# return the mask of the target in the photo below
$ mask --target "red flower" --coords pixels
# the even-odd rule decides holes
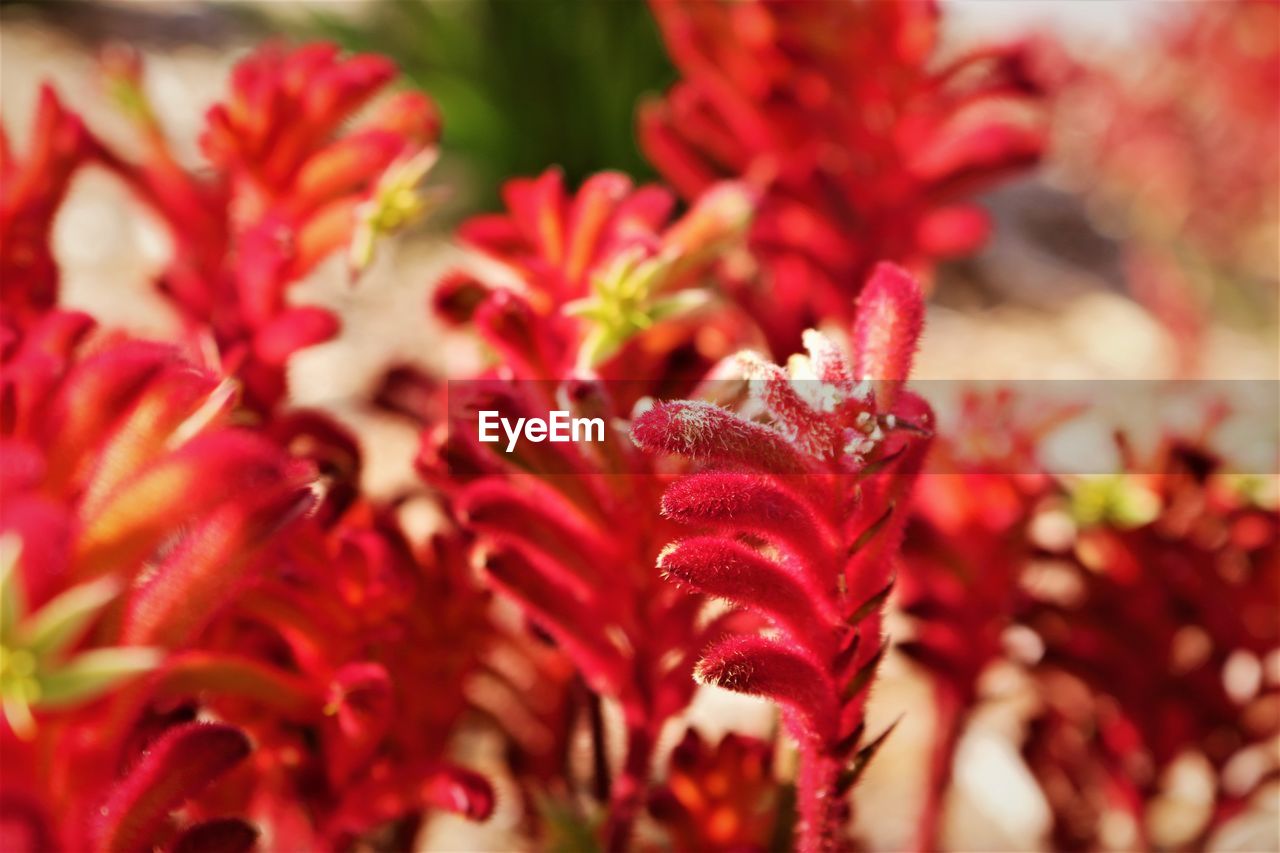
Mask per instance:
[[[248,740],[235,728],[210,724],[188,723],[168,730],[152,743],[134,768],[99,809],[93,836],[96,850],[145,849],[153,847],[172,811],[208,784],[210,778],[219,776],[244,759],[251,749]],[[238,834],[239,849],[248,849],[256,837],[256,831],[241,821],[216,824],[223,841],[234,840],[227,835]],[[188,828],[174,843],[179,848],[191,843],[193,836],[203,836],[213,831],[208,822]]]
[[[672,753],[667,778],[651,798],[650,809],[671,834],[675,849],[707,851],[747,851],[768,849],[786,812],[779,809],[779,790],[772,774],[772,744],[731,733],[726,735],[712,748],[691,728]]]
[[[814,332],[805,333],[808,356],[792,358],[789,373],[755,358],[743,359],[755,401],[778,425],[770,426],[704,402],[662,403],[635,420],[632,436],[644,449],[679,453],[704,463],[708,470],[674,482],[662,499],[663,513],[674,520],[707,528],[710,534],[679,541],[664,551],[658,564],[677,584],[763,614],[777,630],[774,635],[738,634],[703,650],[696,672],[700,681],[771,699],[782,706],[789,730],[802,749],[798,786],[800,850],[845,848],[846,795],[884,735],[864,744],[863,723],[867,692],[883,652],[881,610],[891,586],[906,514],[893,509],[907,495],[928,446],[921,433],[930,427],[927,405],[901,389],[920,330],[922,307],[919,287],[900,269],[882,264],[860,298],[852,364],[828,340]]]
[[[627,845],[635,817],[647,799],[654,745],[664,722],[684,708],[696,687],[690,676],[697,649],[725,630],[725,619],[698,627],[702,599],[663,584],[653,568],[660,546],[671,537],[667,523],[654,516],[662,483],[648,459],[637,453],[622,430],[633,399],[653,390],[676,343],[692,338],[698,326],[678,322],[707,299],[692,287],[740,231],[750,211],[750,198],[731,184],[709,194],[680,221],[665,225],[672,198],[657,188],[633,190],[629,180],[612,172],[592,177],[572,199],[566,196],[557,171],[533,180],[512,181],[507,188],[508,214],[473,219],[460,229],[464,240],[504,264],[515,281],[489,283],[469,276],[451,276],[435,306],[470,318],[502,361],[489,376],[450,387],[447,437],[444,424],[427,429],[420,463],[429,480],[439,487],[459,524],[477,538],[475,557],[489,586],[510,602],[571,661],[589,690],[620,705],[626,732],[626,757],[616,777],[597,779],[597,793],[610,802],[603,837],[611,849]],[[591,448],[542,443],[508,455],[476,440],[475,411],[495,407],[507,416],[546,413],[552,400],[561,400],[574,416],[601,417],[607,425],[603,442]],[[627,383],[596,380],[636,368]],[[597,751],[603,750],[603,731],[598,729]],[[603,476],[602,465],[619,476]]]
[[[1037,159],[1041,136],[1021,116],[1032,99],[1018,48],[996,48],[968,54],[935,69],[938,12],[933,2],[782,2],[775,0],[729,3],[652,0],[668,51],[684,77],[663,100],[647,104],[640,113],[640,141],[649,158],[686,198],[694,199],[715,181],[738,177],[759,188],[763,198],[751,232],[751,247],[762,263],[761,278],[741,283],[739,299],[764,326],[776,352],[791,351],[803,329],[824,319],[851,320],[854,297],[876,262],[889,259],[926,272],[933,260],[969,253],[984,240],[986,216],[964,198],[975,190]]]
[[[384,58],[372,56],[341,58],[335,45],[316,44],[290,51],[273,45],[261,49],[235,67],[229,100],[210,109],[201,146],[215,170],[208,178],[187,172],[178,166],[141,91],[140,67],[128,54],[110,54],[105,65],[117,95],[142,133],[146,154],[140,165],[119,167],[126,178],[166,219],[175,243],[174,258],[159,284],[198,338],[211,333],[225,369],[245,382],[247,404],[262,411],[274,407],[284,394],[284,362],[296,351],[335,336],[339,322],[327,309],[289,304],[287,290],[334,253],[345,249],[357,269],[368,263],[374,238],[399,226],[422,208],[413,188],[435,159],[440,122],[433,104],[420,93],[403,93],[386,100],[356,128],[340,134],[343,123],[392,79],[395,68]]]
[[[453,514],[477,539],[474,557],[488,586],[516,607],[541,634],[549,638],[571,662],[591,691],[618,704],[626,731],[626,753],[622,769],[611,779],[598,779],[597,792],[608,795],[609,811],[602,835],[611,849],[627,846],[634,818],[647,798],[654,745],[664,723],[688,704],[695,686],[690,675],[698,649],[723,633],[732,618],[697,624],[703,601],[663,583],[653,568],[661,544],[671,536],[670,528],[654,515],[662,483],[615,428],[609,429],[603,450],[619,465],[618,476],[605,475],[579,450],[510,458],[475,447],[479,476],[435,477],[437,483],[446,488]],[[582,385],[572,398],[575,414],[613,411],[602,386]],[[518,392],[493,402],[508,413],[523,399]],[[465,420],[455,423],[455,433],[475,429]]]
[[[258,746],[250,760],[237,774],[238,791],[229,804],[268,827],[275,842],[287,848],[345,848],[388,824],[412,838],[427,811],[440,808],[483,820],[491,813],[493,796],[486,779],[447,761],[448,740],[465,707],[463,687],[488,636],[483,603],[445,551],[416,554],[389,515],[361,501],[325,525],[308,521],[277,542],[270,559],[277,570],[260,578],[201,638],[200,649],[177,657],[159,676],[156,691],[169,701],[196,701],[249,734]]]
[[[23,325],[53,307],[57,302],[59,275],[50,247],[50,234],[53,221],[78,167],[106,156],[104,150],[88,132],[78,117],[64,108],[51,87],[45,86],[41,91],[30,147],[21,160],[11,149],[5,131],[0,127],[0,277],[4,283],[0,298],[5,324]]]
[[[727,184],[703,195],[685,216],[668,225],[673,199],[667,190],[654,186],[637,188],[622,174],[606,172],[591,177],[574,196],[566,195],[559,171],[549,170],[536,179],[514,179],[503,188],[509,212],[476,217],[463,224],[458,233],[464,244],[501,263],[511,273],[509,281],[482,281],[471,275],[456,274],[446,278],[434,296],[435,308],[454,321],[469,321],[502,360],[501,375],[521,379],[563,378],[571,373],[599,373],[605,377],[644,380],[663,375],[679,346],[693,341],[695,361],[684,370],[696,377],[698,364],[714,363],[741,332],[742,318],[706,312],[712,294],[698,287],[741,235],[751,216],[753,198],[741,185]]]
[[[5,610],[0,628],[0,681],[6,721],[1,730],[7,767],[26,766],[28,773],[5,772],[0,797],[6,816],[18,812],[28,841],[73,849],[161,844],[169,830],[168,813],[237,761],[244,738],[229,727],[168,729],[185,718],[153,707],[148,673],[165,665],[175,650],[186,648],[253,575],[254,558],[268,538],[310,504],[312,469],[257,435],[229,426],[229,386],[184,360],[169,346],[131,341],[87,342],[92,323],[81,314],[48,313],[7,341],[0,356],[0,423],[5,501],[0,509],[0,596]],[[129,769],[140,748],[147,755]]]
[[[1040,412],[1038,424],[1017,411],[1017,398],[1003,394],[985,403],[971,397],[959,432],[938,445],[915,495],[901,586],[902,609],[916,620],[914,639],[900,646],[934,678],[939,720],[917,845],[934,847],[956,747],[970,713],[982,703],[977,678],[993,663],[1004,661],[1025,669],[1038,702],[1022,748],[1051,808],[1054,846],[1067,850],[1097,847],[1102,813],[1123,811],[1133,819],[1140,847],[1157,845],[1150,805],[1158,800],[1170,766],[1189,756],[1204,757],[1211,772],[1212,807],[1206,821],[1184,843],[1202,847],[1219,827],[1246,807],[1262,779],[1229,780],[1229,765],[1276,735],[1274,682],[1232,682],[1277,650],[1280,635],[1266,603],[1280,595],[1280,517],[1241,491],[1200,444],[1169,440],[1153,460],[1129,459],[1130,473],[1057,480],[1042,472],[1033,455],[1042,430],[1069,413]],[[1058,515],[1067,525],[1054,538],[1033,534],[1038,522]],[[1011,432],[998,455],[981,449],[999,427]]]

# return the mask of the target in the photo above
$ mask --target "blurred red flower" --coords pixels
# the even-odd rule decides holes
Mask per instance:
[[[751,229],[750,244],[761,265],[761,276],[740,282],[736,294],[751,315],[764,325],[775,354],[791,352],[802,330],[827,319],[846,324],[854,317],[853,299],[878,261],[893,260],[926,275],[935,260],[970,253],[984,241],[987,216],[966,197],[1038,159],[1041,148],[1037,93],[1025,71],[1022,49],[1016,45],[972,51],[938,66],[938,10],[932,1],[860,2],[756,0],[740,3],[652,0],[667,49],[683,77],[663,99],[644,105],[639,118],[640,142],[653,164],[690,201],[719,179],[742,179],[761,193],[760,209]]]
[[[153,847],[173,834],[167,815],[244,757],[249,745],[234,727],[190,725],[191,716],[160,711],[151,704],[150,679],[193,641],[250,579],[265,542],[312,504],[313,469],[257,434],[231,426],[229,387],[164,345],[124,340],[89,340],[93,322],[83,315],[52,311],[9,337],[0,353],[0,446],[3,450],[0,574],[4,611],[0,635],[0,686],[6,723],[0,730],[7,768],[25,767],[26,773],[5,772],[0,793],[6,836],[21,849]]]
[[[375,238],[402,225],[423,208],[414,188],[435,159],[440,122],[433,103],[423,94],[407,92],[388,97],[357,125],[343,133],[345,123],[393,79],[396,69],[386,58],[368,55],[343,58],[333,44],[312,44],[292,51],[269,44],[235,66],[229,100],[210,109],[201,145],[214,170],[209,174],[189,172],[178,163],[142,90],[142,70],[136,57],[125,51],[108,52],[103,63],[112,91],[141,134],[145,155],[138,164],[116,163],[120,173],[164,218],[174,242],[173,258],[158,285],[181,314],[197,344],[211,336],[224,370],[243,381],[247,405],[261,412],[274,408],[284,396],[284,363],[295,351],[331,339],[338,331],[338,320],[328,309],[290,304],[287,291],[333,254],[345,250],[355,269],[368,264]]]

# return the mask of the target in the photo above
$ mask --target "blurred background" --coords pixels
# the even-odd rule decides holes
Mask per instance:
[[[1276,161],[1280,135],[1272,111],[1235,113],[1227,95],[1248,83],[1195,56],[1178,65],[1152,49],[1151,32],[1193,9],[1194,3],[955,1],[945,3],[947,48],[955,50],[984,41],[1052,34],[1065,49],[1115,77],[1105,86],[1082,85],[1054,105],[1054,143],[1043,167],[983,198],[997,226],[983,253],[943,269],[934,290],[917,375],[929,379],[1280,379]],[[634,108],[645,96],[662,92],[676,78],[644,3],[627,0],[406,0],[402,2],[4,2],[0,7],[0,105],[12,145],[23,148],[41,83],[48,79],[105,139],[128,151],[131,127],[100,89],[94,65],[103,46],[124,41],[142,52],[147,65],[146,87],[177,151],[187,166],[201,163],[197,140],[205,109],[222,95],[231,64],[265,38],[330,38],[354,50],[383,52],[399,62],[406,85],[425,89],[442,109],[444,128],[442,160],[427,182],[444,193],[438,210],[380,251],[370,272],[353,289],[337,268],[327,268],[297,291],[297,300],[333,306],[344,319],[340,337],[302,353],[290,366],[293,401],[326,408],[361,431],[373,493],[394,494],[412,479],[413,429],[376,419],[361,403],[389,364],[411,363],[449,375],[479,358],[473,342],[438,327],[426,310],[426,295],[439,274],[460,259],[448,236],[461,217],[497,208],[501,181],[559,164],[571,184],[600,169],[620,169],[641,180],[655,177],[635,144]],[[140,334],[163,332],[175,323],[148,285],[168,250],[162,230],[113,178],[92,168],[79,176],[54,231],[67,302]],[[1020,848],[1041,834],[1048,812],[1012,743],[1019,708],[993,704],[962,746],[951,840],[959,849]],[[889,850],[908,836],[930,722],[927,712],[908,714],[859,794],[870,838]],[[880,728],[895,707],[928,707],[928,688],[895,658],[874,707],[871,729]],[[769,719],[748,701],[701,710],[712,734],[731,717],[745,729]],[[1236,849],[1265,849],[1280,817],[1266,811],[1241,830]],[[446,848],[464,849],[474,828],[450,824],[438,830]],[[1230,147],[1240,138],[1272,140],[1270,158]],[[1253,49],[1274,51],[1280,33],[1257,32]],[[1136,180],[1135,162],[1158,179],[1150,187]],[[1241,114],[1262,124],[1240,127]],[[1151,127],[1180,131],[1144,134]]]
[[[262,39],[332,38],[355,50],[380,51],[399,62],[406,86],[422,87],[438,102],[444,119],[443,156],[429,183],[444,189],[442,205],[394,248],[357,292],[317,287],[305,300],[338,301],[357,321],[348,334],[299,358],[300,373],[326,375],[325,401],[336,402],[358,390],[375,354],[344,352],[342,340],[363,339],[357,322],[369,300],[402,300],[412,324],[384,339],[397,357],[438,362],[451,350],[419,346],[427,318],[419,306],[452,226],[467,214],[496,209],[501,180],[559,165],[572,185],[599,169],[620,169],[642,180],[655,176],[634,142],[634,106],[646,96],[662,92],[676,78],[644,3],[627,0],[404,0],[400,2],[4,2],[0,87],[4,124],[19,147],[34,110],[38,82],[47,79],[110,141],[128,145],[129,125],[96,87],[95,56],[114,40],[141,49],[148,66],[147,85],[179,154],[198,165],[197,138],[204,111],[220,94],[230,65]],[[999,189],[984,200],[998,225],[985,253],[942,270],[918,370],[921,378],[1276,378],[1280,373],[1277,303],[1276,187],[1265,163],[1236,164],[1254,178],[1259,197],[1251,209],[1200,210],[1242,241],[1251,230],[1248,269],[1217,261],[1186,232],[1196,222],[1144,188],[1123,186],[1125,157],[1152,162],[1137,133],[1127,155],[1120,140],[1097,141],[1123,107],[1084,91],[1081,104],[1063,103],[1059,126],[1095,139],[1061,138],[1042,169]],[[944,38],[951,51],[982,42],[1049,33],[1069,50],[1133,83],[1136,103],[1177,96],[1145,34],[1196,7],[1196,3],[954,0],[944,3]],[[83,300],[134,328],[165,322],[159,308],[146,300],[145,265],[160,251],[157,233],[116,233],[117,218],[97,216],[100,207],[131,203],[107,177],[83,174],[59,228],[61,241],[71,301]],[[1163,275],[1178,278],[1176,298],[1143,298],[1139,280],[1169,262],[1184,268]],[[1214,140],[1187,140],[1192,168],[1211,170],[1232,158],[1222,150],[1196,148]],[[1236,128],[1211,112],[1203,120],[1225,136],[1279,132],[1272,127]],[[1194,325],[1195,353],[1187,354],[1179,325]],[[1113,163],[1084,162],[1101,148]],[[1219,255],[1242,258],[1245,250],[1233,245]],[[389,256],[400,271],[387,280]],[[1196,116],[1214,107],[1190,103]]]
[[[1054,147],[1042,167],[981,199],[997,224],[985,252],[941,269],[915,374],[925,379],[1273,379],[1280,376],[1276,161],[1221,145],[1221,139],[1278,139],[1275,105],[1244,128],[1218,99],[1255,81],[1232,79],[1210,56],[1183,58],[1175,69],[1147,35],[1194,12],[1199,3],[952,0],[943,4],[945,54],[979,43],[1044,36],[1132,88],[1131,92],[1081,90],[1056,104]],[[298,300],[336,308],[343,316],[342,335],[293,359],[293,397],[379,431],[358,405],[387,364],[410,364],[457,374],[479,357],[469,341],[441,330],[424,308],[427,289],[458,258],[447,237],[465,215],[496,209],[502,179],[560,165],[572,185],[600,168],[621,169],[641,180],[655,176],[635,144],[634,108],[644,97],[662,92],[676,78],[646,6],[637,0],[428,0],[240,3],[154,2],[5,2],[0,6],[0,104],[12,144],[22,147],[42,81],[48,80],[117,149],[128,151],[134,130],[101,86],[95,65],[104,46],[123,41],[141,52],[147,65],[146,88],[184,166],[200,167],[197,141],[206,108],[222,95],[230,66],[263,39],[326,38],[392,56],[404,71],[402,84],[427,90],[444,114],[443,155],[427,182],[439,196],[438,208],[383,251],[356,289],[332,266],[294,292]],[[139,333],[166,331],[173,321],[148,284],[168,250],[163,231],[112,177],[92,168],[80,174],[54,230],[67,301]],[[372,488],[392,492],[410,476],[399,463],[414,438],[393,428],[372,445]],[[1161,186],[1188,184],[1177,199],[1129,179],[1150,173]],[[1173,151],[1161,125],[1170,103],[1186,111],[1173,117]],[[1199,102],[1175,76],[1205,82]],[[1244,184],[1253,192],[1215,190]],[[126,205],[134,216],[111,215]]]

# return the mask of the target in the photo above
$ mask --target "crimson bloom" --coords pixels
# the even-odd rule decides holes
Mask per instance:
[[[669,772],[663,786],[654,792],[649,808],[664,824],[672,835],[678,850],[732,851],[765,850],[777,835],[779,822],[786,820],[786,811],[780,807],[779,789],[772,775],[772,744],[733,733],[725,734],[714,747],[694,730],[690,728],[671,755]]]
[[[413,185],[433,158],[438,125],[429,102],[415,94],[391,99],[361,129],[330,142],[341,121],[391,78],[393,68],[381,58],[340,59],[335,48],[316,46],[291,52],[267,47],[237,68],[231,102],[211,109],[204,148],[217,171],[202,177],[179,168],[141,91],[141,68],[127,52],[106,57],[107,81],[142,133],[146,157],[129,164],[102,148],[47,90],[33,152],[23,165],[5,159],[5,285],[2,386],[5,477],[3,672],[6,755],[36,770],[23,780],[6,773],[3,825],[18,847],[248,849],[261,826],[279,845],[345,847],[390,823],[412,837],[426,809],[441,807],[485,818],[493,805],[487,781],[444,760],[447,739],[463,706],[461,687],[428,695],[409,688],[429,680],[459,684],[482,641],[473,638],[458,656],[437,632],[484,632],[484,620],[452,562],[412,550],[387,511],[358,500],[359,452],[344,431],[319,414],[279,411],[285,360],[299,347],[331,335],[337,323],[326,311],[288,306],[284,290],[339,248],[363,265],[373,238],[414,212]],[[118,172],[166,217],[178,248],[161,286],[183,313],[192,346],[210,340],[220,347],[222,377],[189,363],[171,344],[89,339],[90,318],[53,310],[57,274],[47,250],[47,232],[71,169],[91,156]],[[197,715],[219,719],[217,726],[193,725]]]
[[[735,247],[752,216],[755,196],[740,184],[726,183],[703,195],[682,218],[668,222],[675,199],[667,189],[654,185],[636,188],[624,174],[605,172],[592,177],[573,195],[566,193],[560,173],[552,168],[537,178],[514,179],[503,187],[508,212],[474,217],[458,228],[462,244],[502,264],[511,278],[487,280],[459,272],[446,278],[433,297],[436,310],[455,322],[470,322],[501,359],[500,376],[542,381],[578,374],[647,382],[681,367],[691,377],[723,355],[729,345],[748,333],[742,317],[711,310],[718,261]]]
[[[1019,46],[975,50],[936,68],[938,11],[931,0],[892,2],[781,2],[708,3],[695,0],[652,0],[667,49],[683,77],[663,99],[644,105],[639,118],[640,141],[650,160],[684,197],[694,199],[715,181],[738,178],[759,189],[762,200],[749,237],[762,274],[739,285],[739,300],[764,325],[775,352],[789,352],[799,341],[799,332],[823,319],[850,321],[854,297],[878,260],[891,260],[926,274],[934,260],[973,252],[986,237],[987,218],[966,196],[1037,159],[1043,140],[1029,114],[1036,100]]]
[[[704,463],[706,470],[673,483],[662,499],[664,516],[708,529],[708,534],[678,541],[663,552],[658,565],[680,586],[728,601],[766,617],[776,630],[773,634],[742,633],[705,648],[695,672],[700,681],[777,701],[802,754],[798,780],[799,849],[810,851],[846,848],[847,794],[882,739],[864,739],[864,712],[868,691],[885,648],[881,630],[882,608],[891,588],[906,514],[893,508],[907,496],[924,457],[931,417],[926,403],[902,389],[921,328],[923,308],[919,286],[900,268],[881,265],[860,300],[851,362],[827,339],[813,331],[805,334],[808,356],[791,359],[788,372],[751,356],[743,360],[754,398],[777,426],[749,419],[709,403],[682,401],[659,404],[636,420],[631,435],[645,449],[685,455]]]
[[[395,67],[385,58],[369,55],[342,58],[336,46],[322,43],[289,50],[276,45],[263,46],[233,70],[229,100],[211,107],[200,145],[214,169],[210,175],[190,173],[179,166],[141,89],[141,67],[128,53],[109,53],[104,65],[113,88],[140,132],[146,153],[140,163],[118,166],[121,175],[164,217],[174,241],[174,256],[158,285],[179,311],[197,343],[208,334],[217,346],[224,369],[244,382],[247,406],[268,411],[284,397],[284,363],[295,351],[330,339],[339,331],[337,317],[323,308],[290,304],[288,290],[334,253],[346,250],[349,263],[358,270],[369,262],[375,238],[400,226],[423,208],[414,187],[435,160],[440,124],[434,105],[424,95],[406,92],[390,97],[354,128],[342,133],[344,123],[395,77]]]
[[[634,849],[659,831],[679,850],[850,850],[850,793],[890,731],[867,732],[867,702],[887,650],[886,608],[892,597],[911,627],[900,649],[932,679],[939,721],[916,844],[935,847],[955,751],[991,666],[1017,670],[1028,709],[1022,749],[1051,809],[1057,847],[1097,848],[1105,813],[1125,812],[1142,847],[1166,844],[1154,815],[1178,762],[1197,759],[1208,778],[1208,815],[1179,843],[1202,848],[1274,778],[1277,690],[1280,518],[1244,478],[1227,477],[1203,441],[1167,441],[1148,472],[1089,478],[1051,477],[1034,462],[1045,421],[1024,429],[1009,396],[967,400],[960,433],[935,439],[931,408],[906,385],[925,315],[917,274],[981,244],[988,223],[971,195],[1040,155],[1039,84],[1094,96],[1119,116],[1101,140],[1130,135],[1162,180],[1135,193],[1215,264],[1249,256],[1277,157],[1257,146],[1275,117],[1275,42],[1259,36],[1280,8],[1272,1],[1219,4],[1164,34],[1180,96],[1148,99],[1078,63],[1028,65],[1027,45],[980,49],[940,62],[938,8],[925,0],[823,2],[652,0],[661,31],[683,79],[640,112],[640,142],[672,188],[605,171],[570,189],[555,168],[504,186],[504,210],[467,220],[456,235],[472,257],[435,287],[431,308],[487,345],[493,360],[461,382],[393,369],[371,405],[416,419],[422,487],[383,501],[369,494],[359,438],[323,414],[289,409],[285,368],[295,353],[338,334],[337,312],[296,303],[297,285],[331,265],[359,275],[378,240],[426,207],[415,188],[436,158],[441,121],[426,95],[387,92],[396,70],[381,56],[343,56],[334,45],[263,46],[235,66],[226,97],[207,112],[197,169],[179,162],[145,93],[138,56],[116,49],[102,58],[105,87],[130,120],[142,153],[128,159],[102,143],[47,87],[41,93],[32,141],[19,153],[0,135],[0,585],[0,848],[7,850],[409,849],[437,809],[486,820],[502,788],[451,758],[485,722],[495,723],[532,843]],[[178,342],[133,341],[61,308],[49,233],[77,169],[107,167],[161,217],[175,248],[156,284],[183,322]],[[798,748],[794,785],[774,774],[775,743],[728,734],[712,746],[682,720],[701,684],[769,699]],[[477,429],[480,412],[530,420],[561,413],[600,425],[595,440],[494,443]],[[1086,165],[1127,193],[1135,161],[1107,146]],[[661,747],[672,728],[686,734],[667,759]],[[1159,269],[1159,252],[1144,251],[1134,267]],[[849,347],[815,327],[847,331]]]
[[[676,223],[666,224],[672,197],[656,187],[634,189],[628,179],[613,173],[598,174],[570,197],[557,171],[511,182],[505,190],[509,212],[470,220],[459,231],[465,241],[501,263],[510,274],[506,282],[454,275],[434,302],[456,320],[468,319],[502,360],[491,372],[471,383],[452,383],[448,424],[426,432],[420,467],[441,492],[460,526],[475,537],[475,557],[489,586],[556,644],[594,695],[618,703],[625,727],[626,750],[621,770],[610,778],[605,767],[595,790],[609,805],[602,836],[611,850],[627,846],[634,821],[647,799],[655,745],[663,724],[687,705],[696,686],[690,676],[697,649],[725,631],[726,619],[697,624],[703,601],[663,583],[653,567],[659,550],[671,534],[669,523],[654,515],[663,483],[650,461],[633,447],[624,432],[630,401],[655,389],[675,342],[691,337],[697,324],[681,322],[709,300],[696,286],[746,224],[751,198],[732,185],[709,194]],[[533,445],[505,454],[477,440],[474,417],[479,409],[499,409],[509,416],[546,413],[554,400],[577,416],[601,417],[607,426],[598,446]],[[596,749],[603,764],[603,730],[597,726]]]
[[[463,686],[487,640],[484,601],[458,571],[466,567],[450,559],[448,550],[412,548],[389,512],[360,499],[326,522],[323,513],[275,540],[269,562],[276,571],[265,573],[204,634],[197,648],[173,659],[158,678],[156,692],[168,702],[195,702],[251,735],[257,748],[235,775],[236,792],[226,803],[266,827],[277,845],[292,849],[346,849],[381,831],[411,844],[428,810],[443,809],[483,821],[492,811],[493,794],[486,779],[447,760],[448,741],[465,709]]]
[[[1034,460],[1040,428],[1070,413],[1040,413],[1040,426],[1016,413],[1017,398],[1007,393],[990,400],[969,399],[962,429],[939,446],[915,495],[902,582],[901,608],[915,620],[915,637],[900,648],[928,670],[936,688],[938,724],[918,843],[924,849],[935,845],[956,748],[970,714],[983,703],[978,677],[993,664],[1011,664],[1026,673],[1035,703],[1022,747],[1050,807],[1052,842],[1060,850],[1097,847],[1104,812],[1127,814],[1143,849],[1170,843],[1154,816],[1172,767],[1182,761],[1204,762],[1210,794],[1202,820],[1177,842],[1202,847],[1259,792],[1269,770],[1244,771],[1276,732],[1274,679],[1263,678],[1259,662],[1276,651],[1280,637],[1267,604],[1277,595],[1280,516],[1222,471],[1204,439],[1167,439],[1151,460],[1126,456],[1126,473],[1073,478],[1049,476]],[[977,455],[965,448],[968,435],[981,447],[993,416],[1013,432],[1005,456]]]
[[[150,679],[194,639],[252,577],[256,556],[270,537],[310,505],[313,469],[260,436],[231,426],[229,387],[164,344],[88,339],[93,323],[83,315],[51,311],[5,342],[0,363],[0,444],[3,448],[3,506],[0,515],[3,609],[0,681],[5,719],[2,730],[6,768],[0,793],[6,838],[20,849],[111,849],[167,843],[176,833],[168,815],[245,757],[250,747],[234,726],[193,724],[191,713],[153,705]],[[245,838],[246,826],[234,822],[190,830]]]

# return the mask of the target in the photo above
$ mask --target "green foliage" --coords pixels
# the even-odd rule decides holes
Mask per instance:
[[[635,143],[634,110],[641,95],[662,91],[675,77],[646,4],[637,0],[403,0],[379,3],[357,19],[340,16],[320,6],[312,12],[312,21],[323,36],[335,39],[351,50],[382,52],[397,61],[407,78],[437,101],[444,119],[444,170],[462,169],[468,197],[455,199],[450,212],[455,215],[497,208],[499,184],[512,176],[536,174],[553,164],[561,166],[571,186],[600,169],[618,169],[641,179],[654,176]]]
[[[37,612],[27,612],[27,601],[19,569],[21,542],[13,534],[0,535],[0,708],[9,725],[20,738],[33,737],[36,725],[31,709],[57,707],[86,702],[132,678],[154,669],[161,662],[160,650],[145,647],[108,647],[67,654],[120,591],[120,584],[109,577],[71,587],[44,604]]]

